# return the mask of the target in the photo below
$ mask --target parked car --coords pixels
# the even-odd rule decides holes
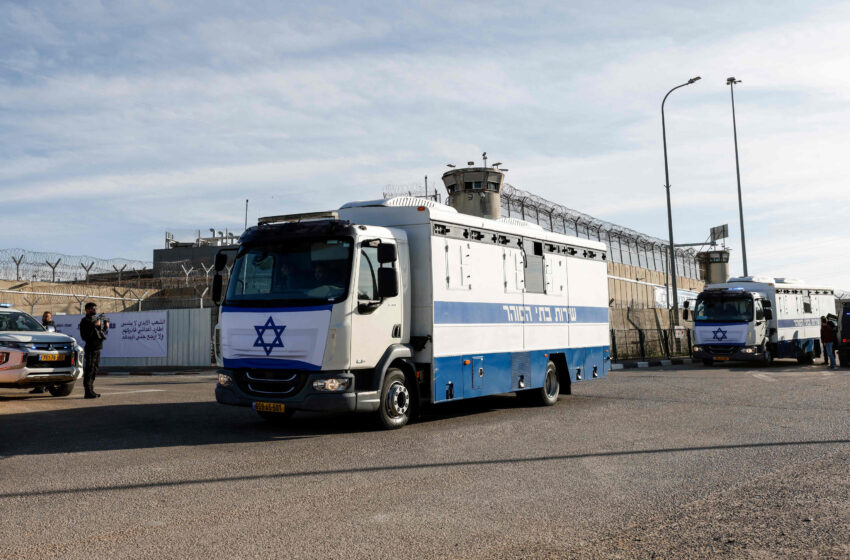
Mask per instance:
[[[83,375],[83,351],[70,336],[45,329],[40,322],[25,312],[12,308],[7,304],[0,304],[0,388],[29,389],[37,387],[44,387],[54,396],[66,396],[72,393],[75,382]]]

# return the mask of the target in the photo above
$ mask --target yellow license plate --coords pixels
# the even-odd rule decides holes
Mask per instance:
[[[730,359],[729,357],[725,356],[718,356],[720,357],[715,357],[714,360],[719,361],[729,361]]]
[[[258,412],[263,412],[284,413],[285,409],[285,405],[281,403],[259,402],[254,402],[253,405],[254,410]]]
[[[60,353],[46,353],[44,354],[40,354],[40,361],[61,361],[63,357]]]

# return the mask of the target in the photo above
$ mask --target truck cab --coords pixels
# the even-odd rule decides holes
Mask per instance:
[[[265,218],[242,235],[225,290],[221,275],[227,255],[219,254],[213,286],[214,299],[221,302],[216,351],[220,367],[216,398],[219,403],[253,407],[264,419],[284,419],[296,411],[377,411],[388,428],[406,423],[417,392],[409,376],[397,372],[411,372],[409,293],[410,280],[407,236],[401,229],[367,225],[354,225],[331,212],[320,215]],[[386,383],[389,371],[392,383]]]
[[[771,351],[770,338],[776,329],[771,326],[773,314],[771,301],[756,292],[750,292],[740,288],[726,288],[728,289],[707,290],[699,294],[693,312],[695,339],[693,354],[696,359],[702,359],[705,365],[710,365],[717,361],[758,361],[769,363],[774,359]]]

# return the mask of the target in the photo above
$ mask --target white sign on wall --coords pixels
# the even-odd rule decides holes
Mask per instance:
[[[111,313],[106,314],[110,322],[109,332],[104,342],[101,357],[107,358],[122,357],[167,357],[167,311],[153,311],[149,312],[133,312]],[[85,346],[80,335],[79,325],[84,315],[56,315],[54,319],[57,331],[75,338],[80,346]]]

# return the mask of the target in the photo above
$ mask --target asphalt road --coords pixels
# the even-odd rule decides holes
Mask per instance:
[[[524,407],[511,395],[436,408],[425,420],[398,431],[376,431],[364,416],[299,416],[284,428],[263,423],[250,410],[217,405],[213,399],[214,376],[124,377],[97,380],[102,399],[83,401],[81,387],[65,399],[0,389],[0,558],[207,558],[211,557],[350,558],[499,558],[796,557],[847,558],[850,554],[850,370],[827,371],[820,366],[801,367],[791,363],[766,369],[730,368],[617,371],[606,380],[585,382],[551,408]]]

